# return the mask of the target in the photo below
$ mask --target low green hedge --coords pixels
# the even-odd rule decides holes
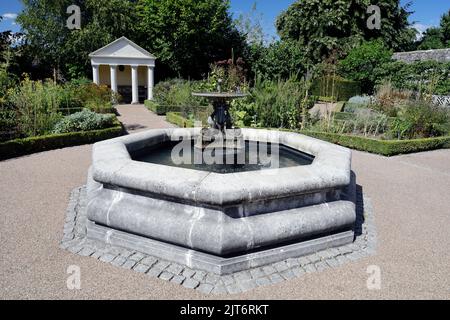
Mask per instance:
[[[194,127],[194,121],[193,121],[182,116],[183,115],[179,112],[167,112],[166,116],[166,120],[171,123],[176,125],[179,127],[187,128],[192,127]]]
[[[196,110],[197,112],[201,112],[207,110],[208,106],[189,107],[185,106],[169,105],[162,105],[152,100],[145,100],[144,103],[147,108],[158,115],[165,115],[169,112],[181,112],[184,110]]]
[[[145,106],[150,110],[158,115],[165,115],[167,112],[172,111],[179,111],[180,108],[175,106],[165,106],[161,105],[154,101],[150,100],[145,100],[144,103]]]
[[[297,130],[296,132],[333,143],[349,148],[387,156],[432,150],[444,148],[450,148],[450,135],[448,136],[430,138],[407,140],[383,140],[368,138],[360,136],[341,134],[320,132],[308,131],[301,131]],[[180,127],[194,127],[194,121],[184,118],[180,113],[172,112],[168,112],[166,120]],[[293,130],[280,129],[284,131],[291,131]],[[276,128],[267,128],[276,130]]]
[[[56,134],[16,139],[0,143],[0,160],[2,160],[25,155],[38,152],[78,145],[87,144],[116,137],[121,135],[123,131],[121,123],[116,119],[113,127],[98,130],[74,132],[61,134]]]
[[[380,140],[358,136],[330,133],[306,131],[301,131],[300,133],[353,149],[379,154],[386,156],[392,156],[396,155],[445,148],[450,148],[450,136],[408,140]]]

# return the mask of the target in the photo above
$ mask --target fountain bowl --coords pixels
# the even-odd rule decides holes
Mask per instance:
[[[138,161],[133,158],[134,154],[144,151],[157,152],[165,142],[183,139],[196,139],[202,133],[200,128],[173,128],[151,130],[96,143],[93,147],[93,161],[88,173],[87,190],[87,236],[92,239],[142,252],[197,269],[201,269],[219,274],[227,274],[271,263],[352,242],[354,237],[355,209],[355,182],[351,172],[351,150],[296,133],[256,129],[241,129],[243,140],[277,144],[314,156],[311,164],[256,171],[233,172],[224,174]]]

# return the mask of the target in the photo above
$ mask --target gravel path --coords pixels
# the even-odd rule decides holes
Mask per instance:
[[[450,298],[450,149],[388,158],[355,151],[353,155],[353,168],[357,175],[357,181],[372,201],[378,237],[376,254],[342,266],[272,285],[261,287],[243,294],[226,296],[227,298],[260,299],[306,299],[349,298],[354,299],[377,298]],[[87,145],[45,152],[0,162],[0,240],[0,298],[39,299],[127,299],[149,299],[212,298],[195,291],[93,259],[79,256],[59,248],[69,195],[72,189],[84,184],[91,157],[91,146]],[[118,110],[129,131],[170,126],[163,119],[149,112],[142,106],[119,106]],[[78,265],[81,269],[81,290],[68,290],[66,284],[68,275],[66,271],[70,265]],[[381,290],[368,290],[366,284],[368,276],[367,269],[372,264],[381,268]]]

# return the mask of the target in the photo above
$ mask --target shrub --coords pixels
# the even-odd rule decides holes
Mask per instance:
[[[390,81],[388,81],[379,86],[375,95],[375,102],[372,107],[390,116],[395,117],[397,114],[400,108],[411,100],[413,94],[411,91],[402,89],[397,89],[393,87]]]
[[[155,86],[154,91],[154,101],[160,105],[165,107],[168,106],[180,106],[178,107],[197,106],[204,105],[205,101],[196,97],[192,96],[192,92],[197,90],[202,85],[197,82],[194,82],[181,79],[173,79],[166,81],[160,82]]]
[[[91,143],[115,137],[121,135],[123,130],[119,121],[115,119],[113,127],[99,130],[66,133],[24,138],[11,140],[6,142],[0,143],[0,160],[48,150]]]
[[[348,102],[345,103],[344,107],[344,111],[347,112],[352,113],[356,112],[356,110],[363,108],[368,108],[371,102],[371,101],[370,97],[366,96],[354,96],[349,99]]]
[[[267,47],[260,45],[253,45],[249,50],[252,57],[253,63],[251,63],[252,74],[257,77],[260,77],[267,80],[286,80],[293,76],[300,76],[307,72],[307,61],[305,51],[302,45],[295,41],[284,40],[273,42]]]
[[[17,123],[16,113],[13,109],[9,107],[4,105],[0,105],[0,141],[3,141],[8,140],[12,138],[15,138],[17,133],[17,129],[18,121]]]
[[[450,124],[450,116],[448,110],[423,101],[411,101],[400,110],[397,118],[393,121],[391,131],[392,136],[399,139],[408,139],[434,137],[445,135],[449,133]]]
[[[82,111],[72,114],[61,119],[55,126],[52,133],[56,134],[72,132],[94,130],[106,128],[112,126],[115,118],[114,114],[98,114],[87,109],[83,109]]]
[[[50,132],[55,124],[61,119],[62,115],[60,110],[64,102],[63,88],[50,81],[40,82],[42,81],[33,81],[26,77],[18,87],[14,88],[8,96],[8,102],[13,106],[16,113],[18,135],[33,136],[45,134]]]
[[[255,105],[256,125],[266,127],[291,128],[298,128],[301,121],[301,106],[305,98],[306,90],[305,82],[298,82],[295,78],[291,78],[285,81],[258,81],[251,92],[254,99]],[[314,102],[311,98],[308,102],[309,108]]]
[[[444,95],[450,95],[450,62],[445,63],[434,61],[417,61],[409,64],[399,61],[394,61],[385,63],[374,70],[374,77],[376,80],[376,84],[380,85],[388,79],[396,89],[405,89],[420,92],[428,91],[429,94]]]
[[[83,108],[87,108],[94,112],[101,113],[112,113],[112,101],[120,102],[121,96],[113,92],[105,85],[98,85],[94,83],[81,80],[74,80],[66,85],[66,88],[75,95],[75,102],[72,107],[75,111],[79,111]],[[75,110],[78,106],[79,110]]]
[[[365,93],[372,93],[377,79],[374,71],[385,63],[391,61],[392,52],[384,46],[383,42],[379,40],[366,42],[350,51],[346,58],[339,62],[339,73],[345,77],[352,80],[359,81],[361,84],[362,91]]]

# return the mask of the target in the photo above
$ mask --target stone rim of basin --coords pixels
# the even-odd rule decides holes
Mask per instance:
[[[169,129],[156,129],[96,143],[93,147],[93,154],[92,177],[98,183],[133,189],[138,191],[154,193],[188,202],[209,204],[215,206],[224,206],[238,203],[294,196],[313,192],[317,190],[330,189],[344,187],[350,183],[351,153],[349,149],[296,133],[259,129],[241,129],[245,139],[283,144],[314,156],[314,160],[311,165],[268,170],[221,174],[135,161],[131,159],[130,153],[137,150],[172,139],[189,138],[196,138],[200,133],[200,128],[171,128]]]

